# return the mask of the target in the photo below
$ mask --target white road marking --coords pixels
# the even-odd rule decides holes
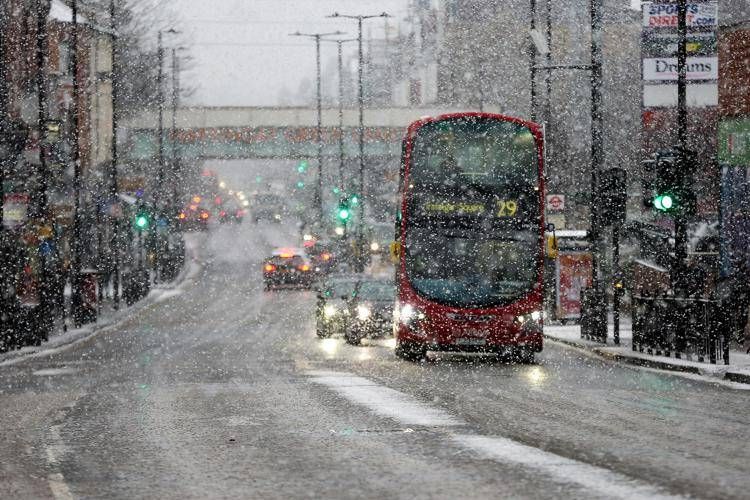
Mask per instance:
[[[575,485],[607,498],[638,499],[675,499],[683,497],[666,494],[659,488],[607,469],[564,457],[505,438],[458,434],[452,436],[452,440],[461,447],[471,450],[481,456],[503,464],[516,465],[535,470],[560,483]]]
[[[49,376],[66,375],[78,373],[78,369],[70,367],[61,367],[59,368],[50,368],[37,370],[32,372],[33,375],[38,376]]]
[[[366,406],[377,414],[397,420],[407,425],[434,426],[450,426],[463,425],[463,423],[446,412],[418,401],[403,393],[377,384],[365,378],[346,373],[337,373],[329,374],[318,372],[310,372],[313,382],[329,387],[354,403]]]
[[[556,483],[577,486],[603,497],[630,499],[670,499],[683,498],[666,493],[660,488],[599,466],[592,465],[529,446],[507,438],[465,434],[446,433],[453,444],[477,455],[506,465],[523,467],[540,473]],[[376,414],[390,418],[403,424],[436,427],[453,427],[466,424],[442,409],[435,408],[404,393],[378,384],[368,379],[346,372],[308,371],[312,382],[328,387],[352,402],[368,408]]]
[[[45,450],[48,465],[54,470],[58,470],[63,457],[68,451],[63,441],[60,431],[60,425],[51,425],[48,431],[48,443]],[[63,474],[59,472],[53,472],[48,475],[48,485],[52,494],[56,500],[72,500],[74,497],[65,481]]]
[[[56,500],[73,500],[74,498],[70,490],[64,480],[64,477],[59,473],[53,473],[48,476],[48,484],[53,495]]]

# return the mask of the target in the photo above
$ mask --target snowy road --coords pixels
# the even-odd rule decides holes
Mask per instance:
[[[0,498],[632,498],[700,497],[705,498],[746,498],[750,487],[750,393],[604,362],[572,349],[548,343],[536,366],[510,365],[492,361],[473,362],[453,357],[419,365],[397,360],[385,340],[355,348],[338,339],[317,340],[313,322],[314,295],[309,291],[262,291],[259,261],[274,245],[295,243],[291,227],[245,225],[218,228],[205,244],[206,271],[182,293],[163,298],[115,328],[60,352],[0,368]]]

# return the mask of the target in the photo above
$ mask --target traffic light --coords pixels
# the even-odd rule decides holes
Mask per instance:
[[[359,202],[359,195],[355,194],[352,194],[349,198],[349,202],[353,205],[357,205]]]
[[[673,215],[690,215],[695,212],[696,200],[692,187],[692,177],[696,164],[696,155],[692,152],[676,149],[657,152],[651,160],[646,160],[643,167],[655,169],[654,181],[651,186],[650,195],[645,201],[646,205],[662,213]]]
[[[305,160],[301,160],[298,165],[297,168],[298,172],[300,173],[304,173],[307,171],[308,165],[307,161]]]
[[[592,206],[597,212],[603,225],[608,226],[616,224],[621,224],[625,222],[627,195],[627,179],[626,170],[616,167],[601,171],[598,190],[598,201],[596,198],[592,200]]]
[[[660,193],[653,196],[653,207],[660,211],[667,212],[671,211],[675,205],[675,201],[673,195],[669,193]]]
[[[150,215],[146,209],[140,209],[136,214],[134,218],[134,226],[136,230],[140,231],[144,231],[148,229],[151,224],[151,219]]]
[[[296,183],[296,187],[299,189],[303,189],[305,185],[303,181],[299,181]]]
[[[350,200],[345,198],[339,202],[336,212],[337,219],[345,224],[351,217]]]

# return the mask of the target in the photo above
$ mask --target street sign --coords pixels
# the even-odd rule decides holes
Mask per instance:
[[[546,196],[547,207],[548,211],[561,211],[565,209],[565,195],[559,194],[551,194]]]

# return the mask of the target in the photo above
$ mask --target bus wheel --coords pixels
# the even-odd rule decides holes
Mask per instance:
[[[396,356],[407,361],[418,362],[425,359],[427,350],[425,347],[406,342],[399,342],[395,349]]]

